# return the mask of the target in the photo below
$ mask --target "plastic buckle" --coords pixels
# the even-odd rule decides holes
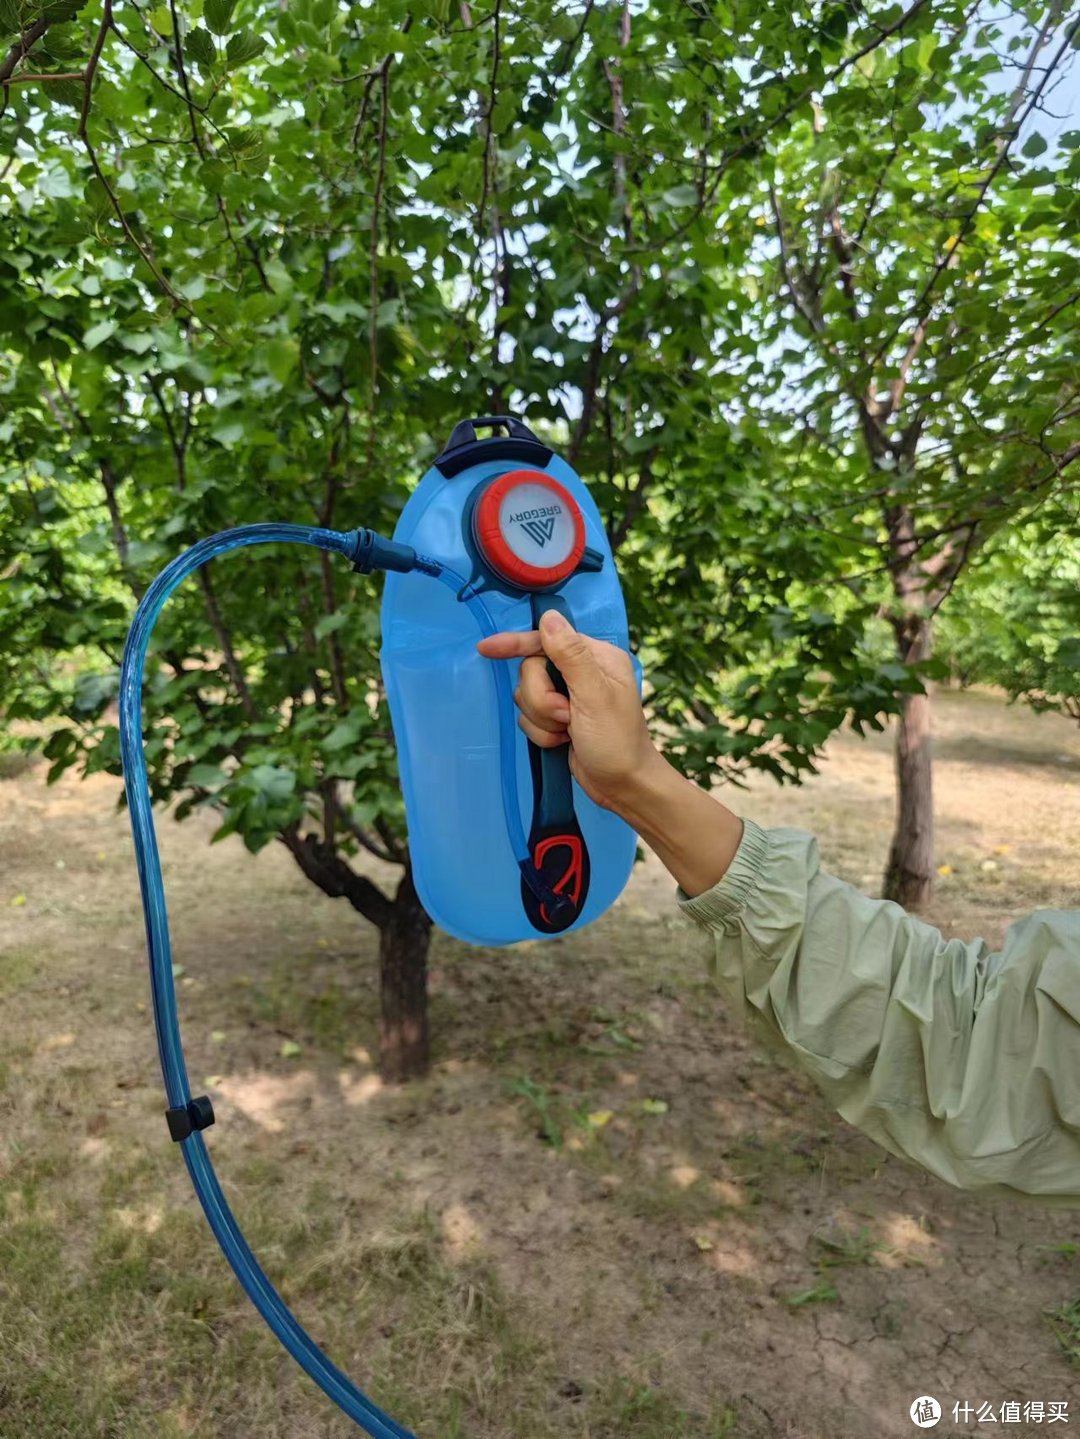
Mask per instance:
[[[171,1138],[177,1142],[183,1141],[194,1132],[203,1130],[214,1124],[215,1118],[211,1101],[208,1095],[190,1099],[187,1105],[166,1110],[166,1118]]]

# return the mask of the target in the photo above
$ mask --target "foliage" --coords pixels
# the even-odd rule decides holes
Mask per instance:
[[[745,369],[747,410],[772,440],[780,493],[833,561],[818,577],[823,586],[843,585],[863,605],[873,596],[893,633],[896,660],[910,680],[932,669],[933,623],[985,542],[1064,490],[1080,451],[1074,333],[1080,289],[1080,248],[1060,238],[1075,231],[1080,130],[1065,130],[1056,145],[1047,102],[1068,70],[1080,27],[1080,15],[1055,1],[1013,7],[916,2],[892,18],[893,44],[844,50],[850,80],[827,91],[758,159],[758,183],[734,198],[726,219],[735,233],[761,233],[749,277],[756,290],[745,324],[759,344]],[[912,909],[928,901],[935,871],[929,695],[901,697],[897,741],[897,808],[883,894]]]
[[[1048,243],[1076,220],[1077,131],[1044,150],[1002,86],[1008,40],[986,2],[760,5],[742,1],[472,6],[448,3],[197,0],[142,9],[112,0],[8,0],[1,181],[8,239],[0,264],[0,681],[8,722],[49,721],[51,771],[118,768],[111,704],[126,620],[153,572],[182,545],[225,525],[271,517],[390,528],[412,482],[458,417],[511,407],[526,413],[588,475],[616,543],[662,729],[681,764],[701,777],[758,767],[797,780],[829,734],[848,720],[876,723],[919,678],[879,647],[886,494],[928,519],[931,553],[961,556],[971,525],[992,530],[1057,479],[1076,443],[1069,337],[1080,280],[1075,246]],[[348,860],[362,848],[398,862],[407,854],[380,672],[374,587],[306,556],[249,553],[214,564],[166,612],[147,698],[153,791],[184,815],[209,805],[253,850],[282,837],[315,880],[383,924],[377,890],[357,885]],[[1030,1],[1016,8],[1018,33],[1069,46],[1060,7]],[[875,404],[879,449],[856,443]]]
[[[1027,526],[1002,536],[951,606],[947,625],[943,626],[939,651],[960,683],[986,683],[1000,686],[1014,699],[1021,699],[1040,710],[1057,710],[1080,721],[1080,548],[1065,527],[1070,517],[1050,514]]]
[[[730,224],[745,234],[758,230],[749,327],[760,343],[746,372],[749,407],[774,444],[782,435],[792,456],[780,480],[808,525],[832,533],[840,576],[857,595],[888,577],[884,595],[894,618],[906,609],[935,613],[982,542],[1066,485],[1065,471],[1080,455],[1074,334],[1080,290],[1080,249],[1060,239],[1075,229],[1080,171],[1080,129],[1064,130],[1055,147],[1045,136],[1047,101],[1068,69],[1080,21],[1055,4],[1023,5],[1006,17],[989,6],[912,5],[898,24],[897,42],[866,55],[845,51],[859,79],[826,95],[758,160],[758,184],[737,199]]]

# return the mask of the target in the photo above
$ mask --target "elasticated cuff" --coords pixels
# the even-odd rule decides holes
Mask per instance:
[[[677,894],[681,909],[702,928],[708,930],[717,928],[726,920],[733,918],[745,908],[759,885],[771,844],[768,833],[751,820],[744,820],[743,835],[735,856],[723,878],[711,889],[691,899],[680,887]]]

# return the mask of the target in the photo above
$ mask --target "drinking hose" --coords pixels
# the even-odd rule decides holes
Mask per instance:
[[[272,542],[290,542],[342,554],[363,574],[375,569],[417,570],[443,582],[468,606],[485,637],[497,631],[483,597],[459,575],[437,561],[364,529],[342,532],[318,527],[268,523],[231,528],[196,543],[161,570],[139,603],[127,640],[121,668],[119,725],[121,754],[146,930],[155,1031],[169,1107],[167,1117],[171,1136],[180,1143],[191,1181],[214,1234],[245,1291],[280,1342],[333,1401],[373,1439],[414,1439],[413,1435],[376,1406],[327,1357],[301,1327],[255,1259],[224,1196],[201,1132],[214,1122],[209,1098],[192,1098],[180,1035],[166,904],[142,736],[142,684],[147,649],[156,622],[168,598],[188,575],[216,556],[237,548]],[[522,823],[517,780],[516,718],[508,662],[492,663],[499,718],[502,801],[509,840],[525,883],[553,915],[569,902],[550,888],[532,862]]]

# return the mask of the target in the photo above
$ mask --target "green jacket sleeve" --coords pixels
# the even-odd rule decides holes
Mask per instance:
[[[891,1152],[914,1161],[947,1182],[965,1188],[1021,1192],[1059,1201],[1080,1200],[1080,914],[1041,910],[1012,926],[999,953],[980,941],[949,940],[890,901],[873,900],[820,870],[817,844],[809,834],[787,829],[764,830],[746,821],[743,839],[729,871],[716,887],[695,898],[679,897],[686,914],[715,935],[719,979],[730,1000],[758,1031],[782,1044],[841,1114]]]

